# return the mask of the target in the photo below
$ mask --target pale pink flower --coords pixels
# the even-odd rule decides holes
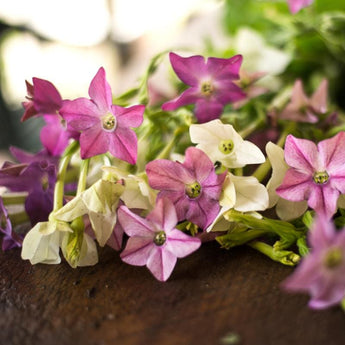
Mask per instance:
[[[292,291],[310,292],[311,298],[309,302],[310,308],[321,309],[340,303],[345,296],[345,228],[340,231],[336,231],[333,224],[323,217],[319,217],[315,222],[309,234],[309,240],[311,248],[310,252],[302,261],[294,273],[283,282],[283,288]]]
[[[166,281],[170,276],[178,258],[184,257],[195,251],[200,247],[201,243],[200,239],[190,236],[175,228],[178,221],[175,208],[171,201],[166,198],[158,199],[156,206],[149,214],[146,218],[142,218],[129,210],[126,206],[121,206],[118,211],[118,218],[126,234],[130,237],[124,250],[121,254],[121,259],[126,263],[137,266],[146,266],[157,279],[161,281]]]
[[[308,6],[312,4],[314,0],[288,0],[289,10],[290,8],[291,13],[295,14],[303,8]]]
[[[298,139],[291,135],[287,137],[285,145],[285,160],[289,167],[286,173],[282,183],[276,190],[278,195],[290,201],[298,201],[307,200],[309,206],[317,212],[322,214],[329,218],[337,211],[337,202],[339,195],[345,193],[345,132],[341,132],[329,139],[324,140],[315,145],[312,141],[304,139]]]

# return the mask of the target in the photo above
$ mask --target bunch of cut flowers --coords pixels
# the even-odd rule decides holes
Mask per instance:
[[[328,102],[328,81],[323,78],[312,93],[305,92],[302,79],[297,79],[284,95],[279,91],[271,92],[257,85],[262,73],[247,73],[242,67],[244,56],[239,54],[229,57],[207,57],[170,51],[156,55],[137,86],[118,97],[114,96],[106,77],[106,71],[101,66],[90,83],[88,96],[70,100],[64,99],[51,81],[37,78],[27,83],[27,94],[22,121],[33,121],[39,117],[46,122],[39,133],[43,149],[33,154],[14,147],[9,148],[16,162],[5,162],[0,170],[0,185],[6,188],[0,198],[2,250],[21,247],[21,256],[32,263],[59,264],[63,258],[72,268],[97,264],[99,247],[108,246],[119,252],[123,263],[146,267],[157,280],[165,281],[171,276],[177,260],[193,253],[206,241],[217,241],[222,248],[228,249],[245,244],[282,264],[297,267],[282,285],[286,290],[310,292],[310,307],[320,309],[343,303],[345,296],[345,148],[344,116]],[[169,58],[171,78],[175,94],[169,98],[150,82],[152,75]],[[311,1],[297,2],[301,7],[310,5]]]

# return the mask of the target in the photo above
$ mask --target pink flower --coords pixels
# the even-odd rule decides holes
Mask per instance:
[[[213,163],[202,150],[191,147],[186,150],[185,160],[183,164],[179,162],[174,162],[163,159],[153,161],[147,164],[146,168],[149,184],[152,188],[159,190],[158,198],[167,197],[174,203],[179,221],[186,220],[191,221],[203,229],[205,229],[211,224],[218,214],[220,209],[219,200],[222,187],[226,174],[216,175]]]
[[[289,6],[290,12],[294,14],[301,10],[301,9],[310,5],[311,5],[314,0],[288,0],[288,4]]]
[[[345,228],[340,231],[336,231],[332,223],[328,221],[323,217],[319,217],[315,222],[309,234],[309,240],[311,247],[311,251],[302,261],[294,273],[283,282],[283,287],[290,291],[302,291],[309,292],[311,296],[309,307],[316,309],[322,309],[340,303],[345,296]]]
[[[242,61],[242,55],[237,55],[229,59],[215,58],[208,58],[206,62],[204,57],[198,55],[185,58],[173,53],[169,53],[171,64],[175,72],[182,82],[191,87],[186,90],[177,98],[163,104],[162,109],[168,111],[174,110],[182,106],[190,104],[195,104],[195,115],[199,122],[202,123],[219,118],[223,111],[224,106],[228,104],[245,98],[245,94],[232,80],[239,80],[239,71]]]
[[[144,105],[137,105],[127,108],[122,107],[112,104],[112,92],[110,86],[106,80],[104,68],[100,68],[91,82],[89,89],[89,95],[91,99],[83,98],[79,98],[72,101],[65,101],[61,111],[62,116],[72,128],[81,132],[80,138],[81,156],[84,159],[109,151],[113,156],[126,161],[131,164],[135,164],[137,157],[137,138],[135,132],[129,127],[137,127],[142,123],[143,119]]]
[[[315,123],[319,121],[318,115],[327,113],[327,96],[328,82],[324,79],[321,83],[319,87],[309,99],[305,94],[301,80],[296,80],[293,88],[291,101],[282,112],[280,115],[280,118],[300,122],[304,122]]]
[[[118,211],[118,218],[126,234],[130,237],[124,250],[120,255],[123,261],[129,264],[137,266],[142,266],[146,265],[153,275],[160,281],[166,281],[171,274],[178,258],[184,257],[195,251],[200,247],[201,243],[200,239],[189,236],[175,228],[178,220],[174,206],[170,200],[164,198],[158,200],[156,206],[146,218],[142,218],[129,210],[126,206],[121,206]]]
[[[321,141],[317,146],[311,141],[304,139],[298,139],[291,135],[287,137],[285,145],[285,160],[290,168],[286,173],[281,186],[276,189],[278,195],[290,201],[298,201],[307,200],[309,206],[317,212],[322,214],[329,218],[337,211],[337,202],[339,195],[345,193],[345,132],[341,132],[332,138]]]
[[[63,101],[58,91],[52,83],[46,80],[37,78],[33,78],[33,85],[26,81],[28,97],[27,96],[28,101],[22,103],[25,109],[25,113],[20,121],[24,121],[34,116],[43,116],[46,125],[41,130],[40,135],[41,143],[47,150],[50,155],[55,156],[61,155],[67,146],[71,138],[78,140],[79,136],[79,133],[67,127],[64,120],[59,114]]]
[[[22,103],[25,110],[25,112],[21,120],[24,121],[36,115],[44,115],[51,114],[56,115],[61,107],[62,105],[62,99],[58,91],[52,83],[46,80],[37,78],[33,78],[33,85],[26,81],[27,90],[28,96],[26,97],[28,101]]]

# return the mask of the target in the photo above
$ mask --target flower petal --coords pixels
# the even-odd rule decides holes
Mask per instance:
[[[166,281],[170,276],[175,266],[177,259],[175,255],[169,251],[162,247],[155,246],[151,253],[147,262],[147,267],[156,278],[160,281]]]
[[[178,258],[182,258],[190,254],[198,249],[201,245],[200,239],[195,237],[189,236],[177,229],[173,229],[169,234],[166,245],[165,249],[169,251],[174,254]]]
[[[102,66],[98,71],[95,76],[92,80],[90,84],[89,90],[89,94],[90,98],[94,101],[98,108],[101,115],[105,114],[110,110],[112,103],[112,93],[111,88],[106,79],[105,71]]]
[[[216,58],[212,57],[208,58],[206,66],[208,71],[213,78],[219,80],[225,79],[229,79],[238,80],[239,78],[239,70],[241,66],[243,59],[242,55],[236,55],[232,57],[227,59],[221,58]]]
[[[199,123],[203,123],[219,118],[223,111],[224,105],[216,100],[200,99],[199,98],[196,102],[194,111],[197,119]]]
[[[132,265],[138,266],[142,266],[146,265],[152,251],[154,251],[156,247],[151,238],[145,237],[138,237],[130,237],[128,240],[125,248],[120,255],[121,259],[125,262]]]
[[[184,91],[181,95],[170,101],[166,102],[162,105],[162,109],[165,111],[172,111],[180,107],[187,105],[196,103],[200,98],[200,92],[198,88],[194,87],[193,87]]]
[[[118,126],[125,127],[137,127],[141,125],[143,121],[143,114],[145,109],[145,105],[136,105],[126,108],[115,105],[112,105],[112,110],[114,115],[115,115],[118,125]]]
[[[97,155],[102,154],[107,152],[109,148],[109,133],[102,130],[100,124],[97,124],[92,127],[88,129],[81,133],[80,138],[80,154],[82,159],[89,158]]]
[[[184,83],[190,86],[197,86],[201,76],[203,76],[206,72],[206,65],[204,57],[198,55],[189,57],[182,57],[172,52],[169,55],[171,64],[176,74],[180,79]]]

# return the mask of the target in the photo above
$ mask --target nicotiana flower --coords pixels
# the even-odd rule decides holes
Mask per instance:
[[[311,141],[304,139],[298,139],[291,135],[287,137],[285,145],[285,160],[290,168],[286,173],[281,186],[276,189],[278,195],[290,201],[298,201],[307,200],[309,206],[318,213],[321,213],[327,217],[331,217],[337,211],[337,202],[339,195],[345,193],[345,158],[344,154],[345,146],[345,132],[340,132],[336,136],[319,142],[317,146]]]
[[[284,151],[281,147],[269,141],[266,145],[266,151],[267,155],[272,167],[272,174],[270,179],[267,184],[267,189],[269,197],[269,203],[268,207],[271,208],[276,205],[275,210],[279,218],[288,221],[299,217],[307,210],[308,206],[307,202],[305,201],[296,202],[290,201],[280,197],[276,192],[276,188],[282,184],[285,174],[289,168],[284,159]]]
[[[156,207],[149,214],[146,218],[142,218],[129,210],[126,206],[121,206],[118,211],[119,220],[125,232],[130,237],[124,250],[121,254],[121,259],[128,264],[139,266],[146,266],[157,279],[161,281],[166,281],[170,276],[178,258],[182,258],[197,250],[201,244],[200,239],[190,236],[175,228],[178,220],[174,206],[170,200],[166,198],[162,198],[157,201]]]
[[[40,134],[41,143],[48,151],[51,156],[60,156],[68,145],[70,138],[79,139],[79,132],[69,128],[59,113],[59,111],[63,105],[63,101],[58,91],[52,83],[46,80],[37,78],[33,78],[33,85],[27,82],[26,81],[28,97],[27,96],[28,101],[22,103],[25,110],[22,120],[22,122],[34,116],[42,116],[47,124],[42,127]]]
[[[185,58],[171,52],[169,55],[171,64],[175,72],[182,82],[191,86],[175,99],[167,102],[163,104],[162,109],[168,111],[174,110],[184,105],[195,104],[195,115],[200,124],[220,117],[223,111],[224,106],[228,104],[245,98],[245,94],[233,81],[239,79],[239,71],[242,61],[242,55],[237,55],[228,59],[210,57],[205,61],[205,57],[197,55]]]
[[[38,222],[47,220],[50,213],[52,211],[53,205],[54,190],[56,178],[56,169],[55,165],[46,160],[36,161],[33,160],[31,163],[17,164],[6,162],[0,170],[0,186],[4,186],[13,192],[29,192],[25,202],[25,209],[33,225]]]
[[[53,220],[37,223],[26,235],[23,242],[21,255],[23,259],[30,260],[31,264],[41,263],[50,264],[57,264],[61,262],[61,259],[59,254],[60,242],[61,238],[60,236],[62,232],[73,232],[67,223]]]
[[[291,12],[292,13],[294,14],[301,10],[303,8],[308,6],[312,4],[314,0],[287,0],[288,2],[289,8]]]
[[[268,194],[266,189],[254,176],[236,176],[228,172],[225,180],[223,184],[222,193],[219,202],[221,207],[220,211],[214,221],[207,229],[207,231],[215,231],[226,230],[224,229],[220,229],[219,224],[222,219],[224,214],[231,209],[234,209],[241,212],[245,212],[262,211],[268,209]]]
[[[81,132],[80,138],[81,156],[83,159],[108,152],[108,151],[114,156],[131,164],[135,164],[137,157],[137,138],[135,132],[129,127],[137,127],[143,122],[144,105],[137,105],[126,108],[112,104],[112,92],[110,86],[106,80],[104,68],[100,68],[91,82],[89,89],[89,95],[91,99],[83,98],[79,98],[72,101],[65,101],[60,112],[69,125],[76,130]]]
[[[3,251],[11,249],[17,247],[21,247],[22,243],[22,236],[21,236],[13,231],[12,224],[7,210],[4,205],[2,198],[0,196],[0,231],[3,235],[2,242],[2,249]]]
[[[265,162],[265,157],[258,147],[249,141],[243,139],[234,129],[232,125],[224,124],[219,120],[214,120],[204,124],[194,124],[190,126],[190,136],[192,142],[198,144],[196,147],[204,151],[213,162],[219,162],[227,168],[235,168],[242,167],[248,164],[257,164]]]
[[[323,309],[339,303],[345,296],[345,229],[336,232],[333,223],[322,217],[318,217],[315,221],[308,235],[311,248],[310,252],[302,261],[293,274],[284,281],[282,286],[289,291],[294,291],[309,292],[311,299],[309,302],[310,307],[316,309]]]
[[[304,92],[302,81],[300,80],[296,80],[293,89],[292,94],[291,101],[283,110],[279,116],[282,119],[287,119],[292,121],[303,122],[315,123],[319,121],[318,115],[327,113],[327,97],[328,81],[324,79],[321,83],[319,87],[315,92],[309,99]]]
[[[24,121],[34,116],[39,115],[56,115],[60,109],[62,105],[62,99],[58,91],[52,83],[46,80],[38,78],[33,78],[33,85],[26,81],[27,91],[28,95],[26,98],[29,100],[22,103],[25,110],[25,112],[21,120]]]
[[[75,219],[83,215],[88,215],[97,240],[101,246],[105,245],[114,229],[117,219],[116,211],[120,196],[123,192],[124,188],[122,184],[107,180],[101,179],[83,192],[67,203],[60,209],[54,213],[54,217],[60,221],[71,222]]]
[[[214,166],[212,162],[204,152],[194,147],[189,147],[186,151],[184,163],[170,161],[163,159],[152,161],[146,165],[146,170],[149,183],[151,187],[160,191],[157,197],[160,198],[167,197],[174,203],[179,221],[186,220],[194,223],[203,229],[207,228],[218,214],[220,208],[219,203],[219,199],[223,182],[225,178],[225,173],[221,175],[216,175]]]

